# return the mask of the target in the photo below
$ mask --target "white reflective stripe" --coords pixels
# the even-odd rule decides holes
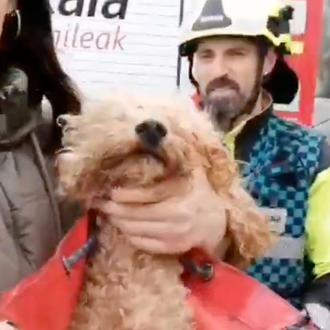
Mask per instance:
[[[305,306],[307,310],[309,315],[314,323],[321,329],[330,329],[330,313],[329,309],[317,303],[307,303]]]
[[[282,259],[280,258],[288,259],[292,259],[296,260],[303,259],[304,257],[305,240],[304,236],[303,236],[299,238],[294,238],[287,236],[281,236],[275,246],[267,253],[265,257],[268,257],[276,259]]]

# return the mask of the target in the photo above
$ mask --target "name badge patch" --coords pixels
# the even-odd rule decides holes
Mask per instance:
[[[285,231],[285,227],[287,220],[287,210],[283,208],[271,208],[264,207],[260,208],[264,215],[266,215],[269,219],[271,223],[271,230],[276,233],[279,234],[283,234]]]

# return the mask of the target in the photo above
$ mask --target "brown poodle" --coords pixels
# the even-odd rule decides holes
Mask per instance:
[[[107,198],[115,187],[149,187],[169,178],[181,177],[191,178],[193,170],[200,168],[204,170],[212,187],[219,197],[219,203],[223,203],[226,207],[228,218],[228,229],[227,238],[229,242],[224,258],[228,263],[241,268],[248,266],[254,259],[262,256],[271,245],[272,237],[266,220],[258,211],[253,201],[241,186],[236,164],[222,144],[220,134],[215,130],[206,114],[197,111],[192,104],[178,97],[157,98],[127,95],[110,98],[107,102],[87,107],[81,116],[64,115],[58,119],[63,128],[63,136],[64,153],[60,155],[58,164],[61,187],[69,197],[79,200],[88,208],[92,207],[94,198]],[[195,328],[192,313],[186,303],[186,290],[180,279],[183,268],[177,256],[152,255],[136,250],[119,231],[111,226],[111,221],[98,221],[98,249],[92,257],[87,272],[85,285],[70,329],[83,330],[190,330]],[[70,157],[66,157],[65,151],[69,151]]]

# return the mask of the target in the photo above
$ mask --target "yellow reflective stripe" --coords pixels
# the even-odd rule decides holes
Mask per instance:
[[[315,266],[313,272],[316,277],[320,277],[329,273],[330,273],[330,168],[319,174],[311,188],[310,193],[307,217],[306,219],[307,251],[309,257]]]
[[[280,2],[279,1],[273,4],[272,3],[272,8],[273,8],[269,16],[270,17],[272,17],[279,18],[282,10],[289,6],[286,3]]]
[[[235,153],[235,143],[237,135],[241,132],[247,121],[248,120],[244,121],[232,129],[231,131],[226,134],[224,138],[224,142],[227,147],[231,153],[232,157],[234,157]]]
[[[287,44],[292,42],[292,39],[290,34],[281,34],[277,37],[278,41],[278,44],[284,43]]]
[[[228,134],[224,137],[224,142],[226,146],[230,152],[232,157],[234,157],[235,153],[235,136]]]
[[[279,46],[279,44],[277,38],[271,31],[266,28],[262,34],[263,35],[269,39],[274,46]]]
[[[283,8],[283,6],[277,5],[273,10],[273,12],[268,16],[278,18],[280,14],[280,12]]]
[[[304,48],[304,44],[300,41],[296,41],[292,40],[292,38],[290,34],[282,34],[277,37],[269,30],[265,28],[263,35],[270,40],[271,43],[276,47],[280,46],[281,44],[285,44],[286,48],[289,53],[293,55],[297,55],[303,53]]]
[[[294,55],[298,55],[303,53],[304,51],[304,43],[302,42],[296,41],[292,41],[291,44],[290,49],[290,53]]]

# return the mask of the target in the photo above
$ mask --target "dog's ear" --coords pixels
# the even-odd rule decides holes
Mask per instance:
[[[228,195],[228,207],[227,211],[228,217],[228,235],[231,242],[226,254],[225,261],[239,268],[244,269],[257,259],[262,257],[273,245],[276,240],[275,236],[271,231],[270,225],[268,220],[257,207],[254,201],[241,185],[237,178],[232,185]]]
[[[208,178],[214,189],[218,193],[228,189],[232,185],[233,181],[238,175],[238,169],[236,164],[225,147],[221,145],[220,141],[215,141],[212,143],[210,143],[205,146],[205,151],[207,162],[207,172]]]
[[[208,164],[207,171],[208,178],[214,189],[225,203],[228,217],[228,228],[227,235],[229,239],[230,245],[225,255],[225,261],[235,266],[243,269],[250,265],[254,260],[262,257],[274,242],[274,238],[271,232],[269,223],[263,214],[258,209],[255,202],[249,194],[244,189],[239,175],[238,166],[225,147],[221,145],[219,141],[215,141],[206,145],[205,149]]]

